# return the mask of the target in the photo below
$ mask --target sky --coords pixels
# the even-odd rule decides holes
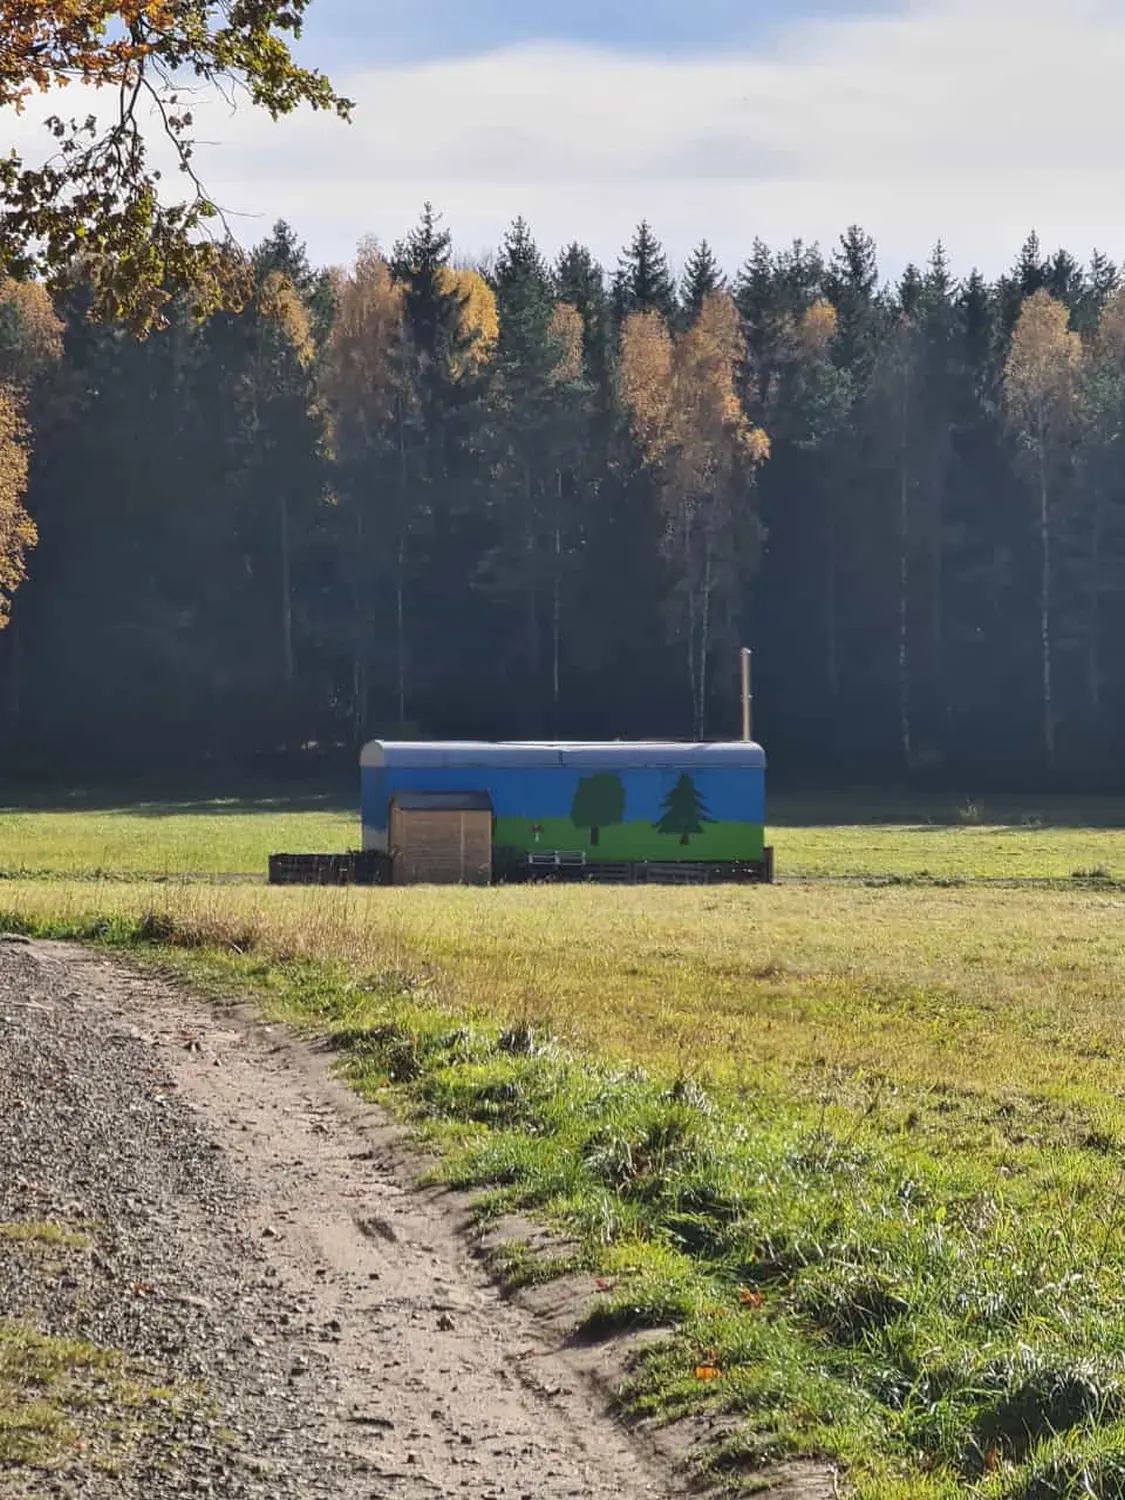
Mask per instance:
[[[296,228],[317,263],[346,263],[364,235],[390,246],[432,200],[466,258],[493,248],[514,216],[525,216],[546,252],[578,238],[611,268],[640,218],[648,218],[677,266],[704,236],[733,271],[759,237],[778,247],[798,238],[830,247],[845,227],[858,223],[876,237],[885,275],[925,258],[940,237],[962,275],[976,265],[991,276],[1011,262],[1030,230],[1085,257],[1095,248],[1125,260],[1125,0],[604,0],[313,0],[300,58],[325,70],[356,105],[352,125],[305,112],[276,124],[243,107],[200,101],[198,167],[240,238],[252,244],[281,216]],[[7,133],[29,158],[39,152],[48,105],[39,103]]]

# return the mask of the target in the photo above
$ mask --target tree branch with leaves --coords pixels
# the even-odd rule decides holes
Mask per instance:
[[[7,0],[0,10],[0,107],[24,113],[34,98],[77,86],[103,94],[112,102],[105,118],[52,114],[46,123],[55,147],[41,165],[30,165],[14,151],[0,161],[0,265],[13,275],[65,285],[79,267],[94,286],[96,314],[125,319],[140,332],[160,323],[172,287],[187,285],[201,310],[238,304],[248,293],[239,255],[231,253],[224,217],[196,171],[193,103],[217,90],[231,99],[241,95],[276,120],[304,105],[348,119],[351,107],[321,73],[298,65],[291,52],[311,0]],[[180,202],[161,200],[161,172],[151,162],[151,133],[168,142],[187,189]]]

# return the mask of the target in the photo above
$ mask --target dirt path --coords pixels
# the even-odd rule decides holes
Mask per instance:
[[[287,1034],[71,947],[4,943],[0,943],[0,1225],[59,1224],[83,1238],[62,1246],[0,1235],[0,1317],[125,1351],[150,1382],[194,1393],[143,1414],[144,1435],[111,1433],[111,1396],[94,1380],[89,1401],[102,1420],[78,1431],[83,1444],[50,1477],[23,1467],[0,1469],[4,1496],[162,1497],[194,1494],[262,1500],[333,1495],[334,1500],[427,1500],[446,1495],[499,1500],[671,1496],[670,1470],[614,1423],[589,1378],[588,1356],[562,1348],[557,1330],[499,1296],[474,1260],[454,1204],[411,1189],[397,1132],[330,1079],[326,1063]]]

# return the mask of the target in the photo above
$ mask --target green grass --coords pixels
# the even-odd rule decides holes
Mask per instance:
[[[153,1386],[143,1370],[134,1369],[125,1354],[78,1339],[46,1334],[25,1323],[0,1316],[0,1490],[4,1470],[46,1471],[77,1462],[112,1473],[122,1465],[150,1425],[164,1420],[176,1393]]]
[[[90,1242],[86,1235],[52,1222],[28,1221],[0,1221],[0,1242],[5,1241],[51,1248],[78,1249],[87,1248]]]
[[[838,1463],[862,1500],[1022,1500],[1115,1495],[1117,1457],[1125,1448],[1125,1019],[1117,1001],[1125,980],[1119,901],[1113,893],[843,887],[710,890],[293,891],[10,884],[8,922],[146,949],[219,989],[247,985],[267,1012],[328,1032],[354,1085],[406,1114],[439,1153],[446,1180],[481,1191],[481,1213],[538,1212],[580,1247],[542,1271],[511,1247],[511,1274],[524,1280],[583,1264],[604,1279],[586,1325],[592,1337],[623,1327],[675,1326],[635,1367],[622,1398],[628,1410],[662,1419],[713,1408],[724,1437],[703,1460],[739,1482],[760,1463],[800,1454]]]
[[[770,796],[767,840],[775,846],[781,876],[928,877],[935,879],[1069,879],[1077,872],[1095,872],[1125,880],[1125,801],[977,798],[953,795],[894,800],[840,794],[822,799]],[[302,798],[215,797],[194,800],[134,802],[76,796],[73,803],[26,798],[23,806],[0,807],[0,876],[146,877],[264,874],[270,852],[340,852],[359,844],[359,818],[345,796],[311,794]],[[590,836],[560,819],[558,828],[544,835],[544,847],[586,848]],[[599,846],[606,857],[633,857],[623,842],[635,830],[610,827],[601,830]],[[691,842],[699,857],[726,857],[711,831]],[[654,833],[651,858],[666,853],[667,840]]]
[[[317,806],[293,812],[282,802],[213,799],[187,803],[153,803],[71,811],[59,808],[0,809],[0,875],[161,876],[184,874],[265,874],[271,852],[327,852],[358,847],[360,836],[358,815]]]
[[[853,806],[853,826],[815,825],[816,807],[781,805],[785,828],[770,828],[781,868],[863,876],[854,882],[751,888],[601,888],[330,891],[196,885],[9,880],[0,891],[0,924],[101,941],[176,967],[217,993],[244,986],[266,1013],[328,1033],[354,1086],[403,1114],[438,1153],[444,1179],[479,1192],[481,1215],[532,1214],[556,1226],[567,1245],[546,1261],[516,1242],[498,1256],[504,1275],[524,1284],[585,1267],[602,1280],[585,1319],[590,1338],[622,1328],[673,1328],[637,1359],[621,1398],[627,1410],[660,1420],[711,1410],[720,1420],[702,1462],[737,1487],[774,1458],[807,1457],[837,1464],[859,1500],[1123,1500],[1125,1487],[1125,898],[1105,877],[1072,879],[1078,869],[1125,875],[1113,804],[968,806],[960,799],[914,808],[911,826],[894,825],[886,806]],[[1051,888],[973,884],[1006,874],[1057,880]],[[26,829],[29,863],[44,868],[33,828]],[[160,846],[161,819],[147,819],[149,851]]]
[[[1125,800],[954,796],[904,797],[859,795],[853,797],[770,797],[768,840],[775,845],[779,872],[790,875],[837,876],[926,876],[936,879],[987,880],[1067,879],[1083,871],[1125,880]]]

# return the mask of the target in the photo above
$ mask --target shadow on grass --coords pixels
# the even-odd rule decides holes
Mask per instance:
[[[1006,831],[1036,833],[1048,829],[1125,829],[1125,797],[1066,797],[1057,795],[1029,796],[998,794],[983,799],[954,793],[922,793],[865,791],[820,793],[770,792],[767,786],[767,817],[770,827],[894,827],[911,834],[946,832],[952,829],[1002,828]]]
[[[280,784],[267,782],[231,787],[158,787],[140,784],[61,788],[27,785],[0,784],[0,813],[81,813],[126,814],[136,817],[159,819],[171,816],[276,815],[307,812],[358,816],[358,782],[337,780]]]

